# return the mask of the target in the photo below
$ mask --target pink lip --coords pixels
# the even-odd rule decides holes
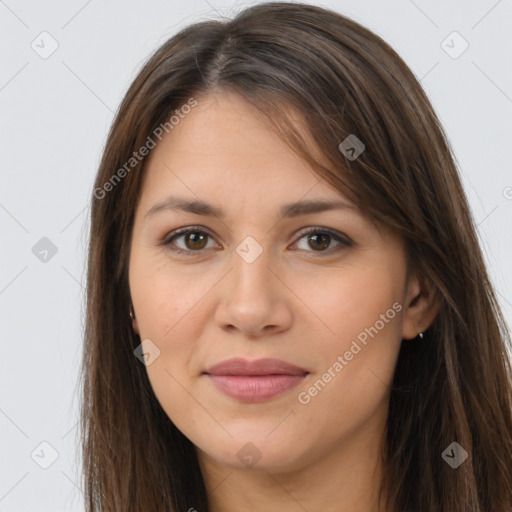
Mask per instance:
[[[308,373],[306,370],[281,360],[268,358],[252,361],[248,361],[241,358],[234,358],[222,362],[211,367],[205,372],[217,388],[228,396],[247,402],[261,402],[283,393],[299,384]]]

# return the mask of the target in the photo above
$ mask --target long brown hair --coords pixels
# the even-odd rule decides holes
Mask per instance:
[[[127,274],[132,223],[141,187],[145,158],[130,160],[159,126],[165,125],[173,111],[213,90],[236,91],[267,114],[278,134],[309,163],[317,174],[345,194],[377,222],[390,227],[404,238],[409,262],[434,289],[441,307],[423,342],[403,340],[390,393],[381,493],[386,510],[400,512],[502,512],[512,510],[512,388],[509,334],[485,267],[474,225],[447,138],[432,107],[414,75],[387,43],[363,26],[333,11],[301,3],[263,3],[246,9],[231,20],[205,21],[189,26],[167,41],[145,64],[124,97],[110,131],[95,182],[92,201],[87,290],[87,308],[82,373],[82,452],[87,512],[172,511],[207,511],[207,496],[193,444],[173,425],[154,396],[144,366],[132,353],[142,340],[133,333],[129,315],[130,297]],[[303,116],[310,131],[309,138],[329,164],[320,163],[292,121],[287,106]],[[455,441],[468,452],[468,458],[454,470],[441,455]],[[365,151],[353,161],[338,147],[351,133],[365,144]]]

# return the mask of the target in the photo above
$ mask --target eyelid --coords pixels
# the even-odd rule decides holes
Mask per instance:
[[[330,235],[334,239],[342,246],[351,247],[353,244],[352,240],[345,234],[336,230],[330,228],[319,226],[308,226],[295,233],[297,240],[293,243],[294,245],[302,239],[305,235],[317,233],[322,233]],[[191,232],[201,232],[207,235],[209,238],[214,239],[213,235],[211,235],[208,229],[202,226],[196,226],[192,225],[174,230],[162,240],[161,245],[167,246],[171,246],[171,240],[187,234]],[[205,249],[201,249],[196,251],[172,247],[174,248],[169,248],[172,252],[185,254],[193,256],[201,254],[205,252]],[[308,252],[315,253],[320,256],[334,254],[338,249],[330,249],[325,251],[305,251]]]

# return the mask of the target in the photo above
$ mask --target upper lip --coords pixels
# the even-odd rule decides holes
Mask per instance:
[[[223,376],[232,375],[247,375],[251,376],[268,375],[303,375],[309,372],[299,367],[279,359],[269,358],[259,359],[251,361],[241,358],[232,358],[218,363],[207,369],[205,373],[212,375],[219,375]]]

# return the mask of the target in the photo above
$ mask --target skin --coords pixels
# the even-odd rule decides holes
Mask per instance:
[[[150,339],[161,352],[146,368],[155,394],[170,419],[195,444],[207,491],[210,511],[326,511],[376,512],[376,491],[382,471],[380,456],[388,407],[389,390],[402,338],[411,339],[431,324],[436,312],[431,292],[414,273],[408,273],[403,242],[395,234],[379,228],[354,207],[281,219],[278,212],[282,204],[303,199],[346,200],[338,191],[317,176],[273,131],[260,112],[235,93],[217,92],[204,98],[151,152],[136,212],[130,253],[129,282],[135,317],[133,327],[143,340]],[[212,365],[236,355],[250,360],[273,356],[310,371],[301,385],[263,403],[248,403],[231,398],[218,391],[203,372]],[[346,352],[364,329],[374,325],[396,302],[402,307],[361,349],[307,404],[298,401],[298,393],[305,392]],[[205,201],[225,209],[225,218],[164,209],[146,217],[148,210],[171,194]],[[263,251],[256,260],[249,264],[235,250],[248,235],[255,239]],[[353,241],[349,247],[334,238],[312,241],[305,228],[330,228]],[[198,226],[207,236],[203,245],[182,235],[163,246],[175,229]],[[249,442],[260,459],[253,466],[236,455]],[[188,250],[191,255],[172,253],[172,247]]]

